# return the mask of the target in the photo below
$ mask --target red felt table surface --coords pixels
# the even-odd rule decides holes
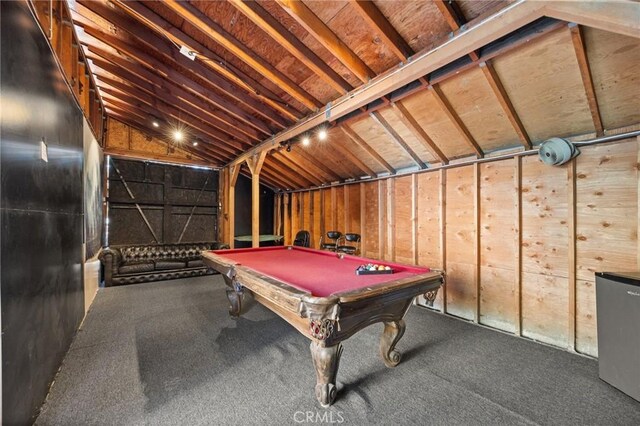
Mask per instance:
[[[212,251],[228,260],[274,278],[300,290],[307,291],[315,296],[324,297],[337,293],[341,293],[430,272],[429,268],[411,266],[382,261],[377,261],[361,257],[345,255],[341,258],[333,252],[294,247],[290,249],[286,247],[267,247],[258,248]],[[389,266],[394,270],[394,274],[364,275],[356,275],[355,271],[358,266],[367,263]]]

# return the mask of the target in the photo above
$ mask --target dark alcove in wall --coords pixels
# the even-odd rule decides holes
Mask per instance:
[[[251,179],[241,175],[238,178],[235,189],[235,236],[251,235],[252,231],[252,214],[251,210],[252,192],[252,188]],[[273,234],[274,218],[274,198],[275,194],[272,189],[264,185],[260,185],[260,234]]]

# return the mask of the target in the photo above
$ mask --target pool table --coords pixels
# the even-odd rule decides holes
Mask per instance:
[[[205,263],[222,274],[228,287],[227,292],[231,316],[240,316],[253,299],[280,316],[311,340],[310,348],[317,379],[315,389],[316,397],[323,407],[331,406],[336,396],[336,377],[340,358],[343,350],[341,342],[368,325],[383,321],[384,327],[379,346],[381,355],[386,366],[393,367],[399,363],[401,355],[395,348],[405,330],[404,316],[416,296],[423,294],[428,300],[433,301],[437,291],[444,281],[442,273],[422,267],[410,266],[300,247],[282,246],[246,249],[205,251],[201,254]],[[356,275],[357,266],[368,263],[390,266],[394,273],[374,275]]]

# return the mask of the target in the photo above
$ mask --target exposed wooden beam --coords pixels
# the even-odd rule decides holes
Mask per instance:
[[[258,140],[258,134],[252,129],[242,125],[237,128],[242,135],[234,134],[218,115],[218,110],[210,103],[177,85],[148,70],[139,64],[109,53],[100,49],[89,46],[87,56],[99,67],[117,75],[123,75],[128,74],[124,70],[129,71],[128,75],[133,74],[137,79],[124,78],[156,96],[166,98],[170,96],[177,106],[189,104],[200,111],[199,116],[221,131],[226,133],[232,138],[251,144]]]
[[[139,77],[140,74],[131,72],[128,70],[117,66],[98,58],[92,59],[96,68],[102,70],[120,78],[139,89],[143,90],[153,97],[162,101],[168,105],[171,105],[177,109],[186,113],[198,120],[206,119],[206,123],[211,124],[210,129],[219,141],[227,144],[227,141],[236,139],[249,145],[253,144],[254,140],[250,139],[244,135],[237,134],[233,135],[225,126],[220,125],[218,121],[209,117],[209,112],[207,109],[203,110],[188,103],[179,98],[175,98],[171,96],[171,91],[165,91]]]
[[[375,150],[351,128],[345,123],[340,125],[339,127],[350,139],[364,150],[376,161],[391,174],[395,174],[396,170]]]
[[[542,13],[547,16],[557,19],[603,30],[636,38],[640,38],[640,8],[637,1],[629,0],[624,0],[616,2],[597,2],[591,1],[569,2],[557,1],[541,2],[543,5]]]
[[[150,115],[157,114],[161,114],[183,123],[194,129],[199,130],[208,139],[212,139],[219,142],[217,147],[232,154],[236,153],[244,147],[237,142],[233,142],[220,136],[217,131],[204,122],[200,121],[182,113],[181,111],[160,99],[150,96],[144,92],[130,85],[120,82],[96,69],[96,75],[100,79],[99,87],[103,90],[107,91],[115,89],[118,91],[111,93],[116,97],[128,103],[135,103],[141,108],[146,109]],[[106,87],[105,83],[112,88]]]
[[[402,61],[406,61],[414,54],[413,50],[377,7],[372,0],[351,0],[352,3],[371,27],[378,31],[381,36],[397,57]]]
[[[319,160],[310,153],[306,152],[303,148],[298,150],[293,150],[290,154],[292,158],[299,157],[304,161],[310,166],[316,169],[320,172],[327,182],[333,181],[340,180],[340,176],[333,170],[328,166]]]
[[[271,164],[273,168],[277,168],[277,173],[281,175],[288,180],[296,185],[300,188],[311,186],[315,184],[314,182],[301,175],[294,171],[288,166],[283,163],[280,159],[275,157],[276,156],[271,155],[268,160],[269,164]]]
[[[462,14],[454,0],[435,0],[434,3],[438,8],[449,25],[454,32],[459,30],[465,23]],[[474,61],[479,59],[479,55],[477,51],[473,51],[468,54]]]
[[[342,140],[333,141],[331,146],[348,161],[354,165],[360,170],[367,175],[371,177],[377,177],[377,174],[358,157],[351,152],[346,145],[344,139]]]
[[[322,106],[322,103],[300,88],[297,84],[264,60],[248,49],[239,41],[221,27],[193,5],[173,0],[166,0],[163,4],[194,26],[209,38],[219,44],[258,72],[278,85],[290,95],[311,110],[315,110]]]
[[[159,38],[139,24],[139,22],[122,13],[117,13],[114,9],[97,2],[85,2],[88,6],[76,4],[76,16],[89,11],[110,22],[117,30],[121,29],[131,34],[138,41],[142,42],[150,49],[158,53],[169,60],[171,64],[180,66],[193,76],[207,80],[211,85],[237,101],[239,105],[251,108],[255,111],[265,111],[265,106],[242,91],[210,69],[198,62],[192,61],[183,56],[173,44],[168,42],[165,38]],[[274,132],[263,122],[240,108],[233,100],[224,98],[216,94],[214,101],[218,107],[242,121],[246,124],[259,130],[265,135],[270,135]],[[94,23],[89,23],[89,27],[96,28]],[[106,43],[111,44],[108,40],[103,39]],[[152,57],[145,54],[146,59]],[[82,24],[87,26],[86,20]],[[115,35],[111,39],[118,39]],[[179,72],[184,75],[184,70]]]
[[[179,45],[187,47],[199,55],[197,59],[202,61],[206,66],[212,69],[267,105],[276,110],[286,118],[294,121],[300,118],[299,112],[291,107],[282,103],[276,94],[240,69],[229,63],[214,52],[173,25],[138,1],[122,1],[118,0],[117,4],[133,17]],[[281,129],[289,125],[288,121],[271,112],[268,108],[263,108],[257,112]]]
[[[580,26],[575,24],[570,23],[569,27],[576,56],[588,103],[597,136],[604,136],[604,127],[602,121],[592,76],[590,66],[588,60],[582,31]]]
[[[222,110],[215,113],[220,120],[224,121],[230,128],[235,129],[249,125],[265,134],[271,130],[254,117],[242,110],[227,99],[218,94],[212,90],[206,88],[195,81],[185,76],[184,72],[164,64],[153,57],[133,46],[124,42],[119,39],[93,27],[88,25],[84,22],[79,24],[83,26],[86,34],[99,40],[123,53],[152,70],[164,74],[166,79],[176,84],[180,84],[186,88]]]
[[[436,85],[430,85],[429,90],[432,94],[444,113],[445,113],[451,122],[461,135],[466,143],[472,148],[476,155],[480,158],[484,157],[484,153],[460,118],[451,105],[440,88]]]
[[[252,217],[252,247],[259,247],[260,239],[260,175],[265,158],[267,154],[267,151],[263,151],[247,159],[246,163],[251,172],[252,190],[252,201],[251,205]]]
[[[305,169],[303,165],[298,164],[286,155],[280,152],[274,152],[272,155],[274,159],[278,160],[281,163],[299,175],[303,177],[310,182],[316,185],[320,185],[324,183],[322,179]]]
[[[536,2],[519,0],[500,10],[493,15],[480,17],[466,24],[466,30],[455,34],[444,44],[415,54],[410,61],[400,68],[395,68],[378,76],[367,85],[365,90],[357,90],[326,106],[323,110],[309,116],[296,126],[283,131],[235,159],[233,163],[244,161],[245,157],[261,150],[271,149],[281,143],[329,121],[335,121],[383,96],[403,87],[448,64],[480,48],[546,16],[559,19],[570,16],[570,21],[614,32],[636,36],[639,31],[637,17],[640,12],[634,2],[609,2],[605,4],[597,2],[563,2],[559,4],[547,2]],[[529,38],[515,42],[517,46],[527,42]]]
[[[114,117],[133,128],[135,128],[150,136],[155,137],[164,143],[168,145],[166,135],[146,127],[145,122],[139,119],[135,118],[138,114],[129,107],[121,107],[112,103],[105,107],[110,115]],[[225,161],[225,157],[219,154],[218,155],[214,155],[201,149],[200,150],[186,146],[181,148],[193,155],[199,158],[213,162],[217,165],[219,165],[221,161]]]
[[[109,89],[104,88],[104,98],[108,105],[112,109],[116,109],[120,112],[130,115],[139,123],[145,123],[144,127],[140,124],[136,127],[145,129],[146,133],[155,135],[164,141],[169,140],[171,136],[158,130],[151,128],[147,123],[149,122],[148,118],[149,110],[142,105],[121,101],[114,96]],[[181,145],[180,147],[189,150],[202,153],[208,157],[214,158],[220,161],[225,161],[233,155],[218,149],[213,148],[209,146],[205,139],[206,136],[196,131],[193,136],[197,136],[204,142],[196,147],[187,143]]]
[[[486,79],[493,91],[502,108],[519,138],[523,146],[527,149],[531,149],[532,145],[531,141],[514,107],[509,98],[507,93],[502,84],[500,79],[491,62],[481,62],[480,67],[484,74]]]
[[[361,80],[366,83],[376,75],[343,41],[338,38],[336,34],[301,1],[295,0],[277,0],[284,10],[288,13],[341,62]]]
[[[237,0],[229,0],[233,5],[255,24],[283,47],[290,53],[308,67],[312,71],[335,89],[339,94],[344,94],[354,88],[303,43],[286,29],[279,21],[272,16],[255,1]]]
[[[427,168],[427,166],[411,148],[393,128],[382,116],[379,112],[374,112],[369,115],[377,124],[383,128],[383,129],[391,139],[393,141],[404,150],[405,153],[409,155],[418,166],[422,169]]]
[[[398,117],[413,134],[420,143],[436,158],[443,164],[448,164],[449,161],[445,154],[441,151],[434,141],[429,137],[425,130],[421,127],[417,121],[410,113],[404,105],[400,102],[395,102],[391,104],[394,111]]]

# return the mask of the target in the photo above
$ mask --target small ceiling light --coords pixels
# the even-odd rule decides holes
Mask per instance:
[[[288,142],[286,149],[286,152],[291,152],[291,146]]]
[[[198,141],[197,139],[193,141],[192,144],[193,146],[197,146],[198,145]]]
[[[183,137],[183,133],[179,130],[176,130],[174,133],[174,139],[177,141],[181,141]]]
[[[158,121],[154,119],[152,122],[153,127],[158,128],[160,125]]]
[[[302,142],[303,146],[309,146],[311,141],[310,142],[310,138],[307,136],[305,136],[302,138]]]
[[[327,139],[328,134],[326,130],[327,129],[321,129],[318,134],[318,136],[319,140],[323,141]]]

